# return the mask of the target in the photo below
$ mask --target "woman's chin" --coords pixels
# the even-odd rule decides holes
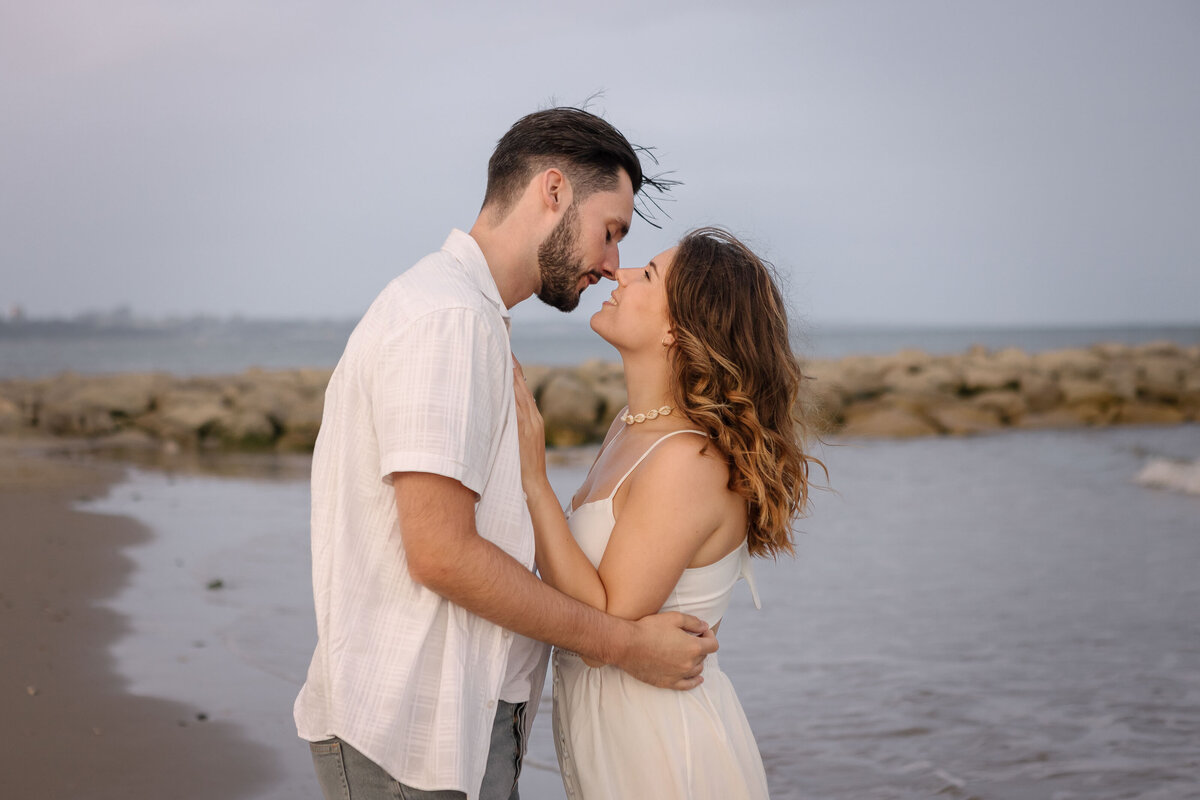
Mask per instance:
[[[589,325],[598,336],[615,349],[623,361],[629,353],[648,348],[644,343],[641,348],[631,346],[628,338],[620,337],[619,333],[615,333],[603,317],[605,309],[601,309],[590,318]]]
[[[604,331],[604,327],[602,322],[598,323],[601,316],[604,312],[603,306],[601,309],[592,315],[589,321],[589,327],[603,339],[611,344],[611,340],[606,335]]]
[[[624,357],[622,346],[614,338],[611,324],[606,321],[605,308],[603,308],[590,318],[589,325],[594,332],[603,340],[616,349],[623,359]]]

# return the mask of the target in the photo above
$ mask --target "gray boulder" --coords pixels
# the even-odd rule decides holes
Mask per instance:
[[[595,429],[602,424],[601,417],[605,407],[605,399],[577,375],[565,370],[556,370],[540,388],[537,400],[543,418],[547,443],[553,446],[570,446],[582,444],[592,437]]]

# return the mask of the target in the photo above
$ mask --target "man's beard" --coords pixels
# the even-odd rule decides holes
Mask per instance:
[[[584,271],[582,261],[576,254],[578,235],[578,219],[575,203],[571,202],[556,226],[538,248],[538,261],[542,284],[537,296],[541,301],[564,312],[569,312],[576,308],[579,302],[581,291],[576,287]]]

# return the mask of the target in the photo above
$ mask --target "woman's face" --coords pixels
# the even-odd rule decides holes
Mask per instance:
[[[620,350],[636,351],[652,348],[663,348],[671,327],[669,318],[665,279],[672,265],[677,248],[673,247],[656,256],[644,267],[617,269],[616,274],[617,287],[591,320],[591,327],[602,337]]]

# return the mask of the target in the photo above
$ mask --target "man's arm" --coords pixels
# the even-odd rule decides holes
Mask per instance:
[[[690,689],[702,682],[701,671],[704,657],[717,649],[717,640],[704,622],[679,613],[657,614],[632,622],[610,616],[570,598],[543,583],[500,548],[478,535],[475,525],[475,494],[454,479],[430,473],[406,472],[392,474],[402,540],[410,573],[415,581],[478,616],[530,638],[560,646],[596,660],[615,665],[639,679],[660,687]]]

